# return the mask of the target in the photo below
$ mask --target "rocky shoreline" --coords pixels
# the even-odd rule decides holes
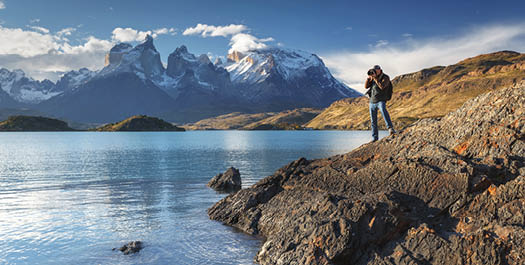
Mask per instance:
[[[438,119],[424,119],[413,124],[394,137],[388,137],[377,142],[364,145],[349,153],[318,160],[298,159],[250,187],[229,195],[207,210],[210,218],[238,228],[247,233],[265,237],[265,242],[255,257],[255,262],[262,264],[523,264],[525,260],[525,110],[525,82],[518,85],[484,94],[468,101],[458,110]]]

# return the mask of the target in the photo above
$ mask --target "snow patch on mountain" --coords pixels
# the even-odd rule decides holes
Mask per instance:
[[[61,93],[61,92],[52,91],[55,84],[48,80],[41,81],[37,81],[31,78],[25,76],[25,74],[22,70],[18,69],[12,71],[2,68],[0,71],[0,88],[4,91],[12,98],[19,102],[33,104],[35,104],[48,99]]]
[[[230,74],[231,82],[247,85],[257,84],[263,82],[273,75],[277,75],[286,82],[293,83],[300,79],[309,78],[310,72],[313,68],[322,76],[316,76],[317,80],[313,80],[318,83],[320,87],[329,89],[334,87],[343,97],[351,97],[360,96],[360,94],[339,81],[333,77],[328,69],[317,55],[299,50],[278,48],[276,47],[271,47],[264,49],[260,49],[242,53],[236,51],[228,55],[228,61],[222,65]]]

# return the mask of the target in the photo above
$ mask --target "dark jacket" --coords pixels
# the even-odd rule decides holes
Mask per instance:
[[[390,83],[391,82],[389,76],[383,73],[381,73],[381,74],[377,79],[377,83],[372,79],[367,79],[365,84],[365,88],[368,88],[366,94],[370,96],[370,102],[375,103],[377,103],[381,101],[387,101],[386,89],[387,87]]]

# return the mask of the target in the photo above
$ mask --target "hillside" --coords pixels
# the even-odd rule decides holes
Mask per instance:
[[[66,122],[60,120],[38,116],[28,116],[19,115],[15,116],[11,116],[6,120],[0,122],[0,131],[74,131],[74,129],[70,128]]]
[[[309,108],[301,108],[299,109],[289,110],[281,112],[269,117],[246,125],[241,129],[252,130],[264,129],[281,130],[286,130],[301,129],[302,126],[311,120],[323,111],[319,109]]]
[[[308,108],[298,108],[300,109],[289,110],[278,112],[269,112],[250,114],[236,112],[211,118],[204,119],[192,124],[185,124],[183,127],[189,130],[231,130],[238,129],[242,130],[265,129],[294,129],[304,124],[312,119],[322,111],[318,109]]]
[[[508,86],[525,78],[525,54],[509,51],[502,51],[497,53],[486,54],[466,59],[448,67],[438,66],[422,70],[418,72],[398,76],[393,79],[394,91],[392,100],[388,102],[388,110],[396,127],[401,128],[421,118],[440,117],[456,109],[468,100],[481,94]],[[315,129],[369,129],[368,98],[362,96],[358,98],[347,98],[335,102],[318,116],[305,125]],[[379,125],[384,129],[384,123],[379,116]]]
[[[460,108],[439,119],[431,118],[420,120],[399,133],[362,146],[348,153],[323,159],[309,160],[302,158],[292,162],[252,186],[227,196],[207,210],[210,218],[239,229],[249,234],[261,236],[265,240],[255,258],[257,264],[508,264],[523,264],[525,250],[525,138],[525,81],[519,85],[490,92],[468,101]]]
[[[171,124],[163,120],[154,117],[150,117],[143,115],[137,115],[116,123],[109,124],[93,129],[96,131],[184,131],[184,129]]]

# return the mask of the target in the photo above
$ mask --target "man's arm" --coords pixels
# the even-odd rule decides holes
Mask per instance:
[[[383,89],[387,87],[391,81],[390,80],[388,76],[384,74],[383,73],[383,78],[382,76],[381,80],[377,80],[377,78],[375,79],[377,86],[378,84],[379,89],[383,90]]]
[[[365,88],[370,88],[372,85],[372,80],[369,76],[369,79],[368,77],[365,83]]]

